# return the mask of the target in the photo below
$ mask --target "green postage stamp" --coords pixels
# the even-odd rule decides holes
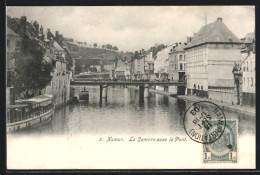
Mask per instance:
[[[238,126],[237,120],[226,120],[226,126],[224,132],[219,139],[215,141],[212,143],[207,144],[203,144],[203,163],[221,163],[225,162],[230,163],[237,163],[237,138]],[[216,122],[216,123],[219,121],[212,121],[213,123]],[[209,131],[205,130],[203,131],[207,132]]]

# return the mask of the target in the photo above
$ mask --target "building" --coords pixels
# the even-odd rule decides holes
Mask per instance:
[[[153,64],[154,62],[153,55],[152,51],[149,51],[145,53],[144,64],[146,65],[144,66],[145,74],[149,75],[147,74],[150,74],[148,73],[153,74],[154,70]]]
[[[6,29],[6,33],[7,37],[6,42],[6,60],[7,66],[6,64],[7,70],[7,87],[10,87],[11,85],[11,79],[13,75],[15,66],[15,59],[14,55],[17,50],[18,49],[21,42],[21,37],[8,27]]]
[[[141,54],[140,56],[135,59],[134,64],[134,75],[136,80],[139,80],[144,78],[145,69],[144,71],[145,63],[145,59],[144,55]]]
[[[12,18],[8,17],[7,20],[7,26],[10,28],[22,38],[26,40],[33,40],[37,41],[40,46],[45,49],[44,56],[44,61],[49,62],[53,66],[53,70],[51,73],[52,78],[49,84],[45,88],[41,89],[30,89],[29,92],[33,93],[35,96],[45,94],[50,94],[54,95],[54,101],[55,105],[60,105],[66,102],[71,99],[70,88],[70,79],[71,77],[70,62],[72,67],[73,62],[67,50],[62,47],[62,40],[63,36],[58,34],[56,31],[56,37],[51,33],[50,29],[44,30],[42,26],[40,26],[36,21],[32,22],[28,22],[26,16],[22,16],[20,19],[16,18]],[[20,96],[24,95],[22,92]]]
[[[167,60],[169,57],[169,53],[172,47],[172,45],[171,45],[165,48],[160,51],[157,52],[154,63],[154,72],[157,78],[163,79],[167,78],[168,74],[169,59],[167,62]]]
[[[216,21],[206,25],[201,28],[200,30],[184,48],[185,52],[186,63],[187,85],[187,95],[194,95],[211,99],[224,102],[232,103],[236,103],[236,99],[234,93],[234,79],[233,75],[232,70],[234,63],[240,61],[240,50],[241,40],[236,37],[228,28],[223,22],[222,18],[218,18]]]
[[[111,71],[113,68],[114,67],[113,64],[105,64],[104,67],[104,71]]]
[[[169,74],[168,79],[169,77],[170,81],[182,81],[182,83],[185,79],[185,58],[184,49],[183,49],[185,45],[181,43],[176,43],[176,45],[172,47],[172,48],[169,54]]]
[[[145,53],[144,63],[145,67],[144,65],[144,70],[146,77],[148,80],[152,80],[156,78],[154,74],[154,65],[153,52],[151,51],[149,51]]]
[[[164,70],[163,75],[164,73],[164,78],[162,79],[168,80],[169,70],[169,58],[168,58],[164,61],[164,65],[163,72]]]
[[[9,97],[10,91],[10,87],[12,86],[12,82],[11,80],[14,75],[15,61],[14,53],[17,51],[17,47],[18,48],[21,41],[21,37],[8,27],[6,29],[6,38],[7,36],[6,45],[6,63],[7,77],[7,81],[6,98],[6,104],[9,104],[10,96]]]
[[[6,33],[7,37],[6,42],[7,50],[6,48],[7,56],[7,69],[13,69],[15,66],[15,61],[13,55],[17,50],[18,49],[20,44],[21,44],[21,37],[8,27],[6,29]]]
[[[45,38],[45,40],[48,45],[45,55],[45,59],[48,61],[51,61],[54,67],[52,74],[51,72],[52,79],[50,83],[42,90],[41,91],[42,94],[50,94],[54,95],[54,104],[58,106],[63,104],[67,102],[70,98],[70,87],[71,71],[67,70],[67,62],[66,58],[67,52],[54,38],[50,37],[49,38]],[[46,30],[49,31],[46,33],[50,32],[50,30]]]
[[[254,100],[256,99],[255,94],[256,83],[255,74],[255,33],[248,33],[244,39],[243,38],[244,43],[241,52],[241,65],[243,74],[243,78],[242,91],[243,92],[242,97],[242,104],[248,106],[255,106],[256,101]]]
[[[125,64],[127,65],[117,67],[115,70],[115,78],[118,80],[129,80],[130,78],[130,69],[127,63]]]
[[[131,77],[131,61],[128,62],[127,59],[123,58],[121,58],[115,57],[114,62],[114,64],[110,66],[112,66],[112,68],[110,70],[110,78],[113,79],[115,78],[119,80],[129,80]]]
[[[131,78],[130,65],[128,62],[126,62],[124,68],[125,66],[125,76],[127,80],[130,80]]]
[[[130,78],[131,80],[135,78],[134,76],[135,66],[135,58],[132,56],[129,62],[130,74]]]

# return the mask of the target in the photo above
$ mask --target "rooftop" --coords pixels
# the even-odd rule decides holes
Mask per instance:
[[[181,43],[177,43],[177,45],[175,46],[173,46],[172,51],[169,53],[178,52],[184,51],[184,47],[187,46]]]
[[[8,27],[6,29],[6,33],[9,37],[10,36],[20,37],[20,36]]]
[[[47,94],[43,95],[37,96],[36,97],[24,100],[24,101],[33,102],[39,102],[37,103],[42,102],[52,99],[50,98],[53,98],[53,95]]]
[[[245,38],[243,39],[245,43],[248,43],[249,44],[253,42],[255,38],[255,36],[254,32],[250,32],[252,33],[247,33]]]
[[[236,43],[241,44],[242,42],[239,38],[234,35],[223,22],[222,19],[223,18],[219,18],[214,22],[210,23],[202,27],[201,28],[198,33],[194,36],[190,43],[189,42],[185,48],[184,46],[184,49],[193,47],[199,45],[207,43]]]

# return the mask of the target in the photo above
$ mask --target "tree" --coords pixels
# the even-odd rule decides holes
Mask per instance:
[[[78,59],[77,61],[76,59],[75,64],[75,74],[77,74],[81,73],[81,65]]]
[[[36,40],[23,39],[21,44],[20,51],[15,53],[16,62],[15,69],[15,75],[13,81],[13,82],[17,96],[18,95],[23,91],[33,89],[33,90],[37,89],[41,89],[45,87],[51,80],[52,76],[51,78],[50,72],[51,73],[53,69],[52,63],[47,62],[44,58],[44,50],[39,44]]]
[[[112,50],[113,46],[111,44],[107,44],[106,47],[107,49]]]
[[[94,47],[96,48],[97,47],[97,43],[94,43],[93,46]]]
[[[111,48],[115,51],[119,51],[118,50],[117,46],[113,46],[113,48]]]
[[[135,51],[134,58],[139,58],[140,56],[139,52],[137,51]]]

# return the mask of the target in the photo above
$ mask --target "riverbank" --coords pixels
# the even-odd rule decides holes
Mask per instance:
[[[174,94],[170,92],[161,91],[159,90],[149,89],[149,92],[156,93],[173,97],[178,99],[187,100],[192,102],[205,101],[209,101],[213,103],[214,103],[220,107],[221,107],[221,109],[233,112],[237,112],[252,116],[256,116],[256,112],[255,108],[246,106],[234,105],[226,103],[215,101],[194,96],[178,95]],[[133,86],[129,86],[126,88],[130,88],[139,89],[138,87]]]
[[[215,101],[194,96],[188,96],[182,95],[178,95],[177,98],[179,99],[186,100],[194,102],[203,101],[209,101],[216,104],[217,105],[224,110],[230,111],[233,112],[237,112],[256,117],[255,108],[251,107],[236,105],[234,105],[226,103]]]

